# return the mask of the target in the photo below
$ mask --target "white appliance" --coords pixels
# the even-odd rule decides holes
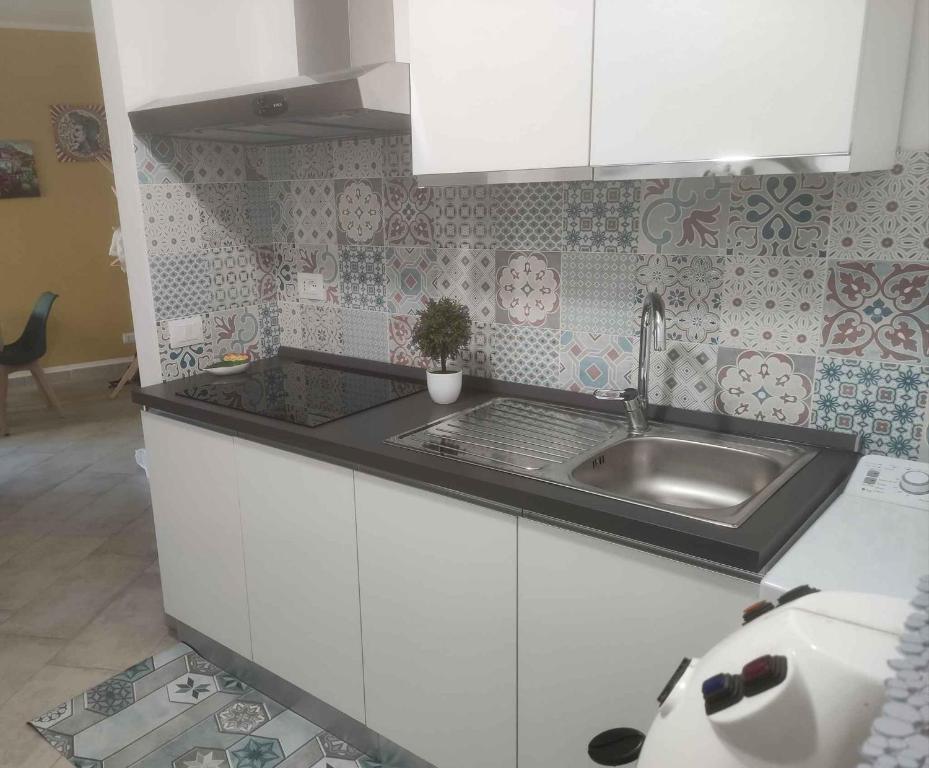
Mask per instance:
[[[929,463],[878,456],[865,456],[859,462],[844,491],[836,500],[768,572],[761,583],[760,598],[772,601],[797,586],[807,584],[822,590],[847,590],[908,598],[920,576],[929,570]]]
[[[795,598],[752,620],[685,668],[661,706],[641,749],[637,768],[683,768],[688,765],[721,768],[842,768],[858,764],[861,746],[885,700],[884,681],[888,676],[887,660],[895,656],[900,631],[911,609],[903,598],[845,592],[823,592]]]

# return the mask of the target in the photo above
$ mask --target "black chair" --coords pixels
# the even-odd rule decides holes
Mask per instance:
[[[47,323],[53,303],[58,298],[57,294],[45,292],[37,299],[23,332],[17,340],[0,348],[0,436],[7,435],[6,406],[9,374],[21,370],[29,370],[50,408],[61,414],[61,406],[50,385],[44,371],[39,364],[39,359],[45,355],[47,347]]]

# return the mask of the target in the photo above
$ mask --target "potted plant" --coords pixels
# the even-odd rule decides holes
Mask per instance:
[[[471,337],[471,326],[468,308],[456,300],[447,297],[436,300],[430,300],[425,309],[420,311],[412,335],[412,341],[424,355],[439,366],[427,369],[427,387],[432,400],[439,404],[449,404],[458,400],[462,385],[462,370],[448,367],[448,361],[457,357],[468,344]]]

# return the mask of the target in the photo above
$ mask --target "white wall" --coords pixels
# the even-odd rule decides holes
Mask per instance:
[[[902,148],[914,150],[929,150],[929,0],[917,0],[914,29],[907,84],[902,115],[899,143]]]

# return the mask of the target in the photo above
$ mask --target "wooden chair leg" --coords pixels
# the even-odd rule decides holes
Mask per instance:
[[[137,356],[133,356],[132,360],[120,379],[113,391],[109,396],[110,399],[115,399],[124,387],[135,375],[139,368],[138,360]]]
[[[7,405],[8,383],[9,370],[7,366],[0,365],[0,437],[8,435],[7,416]]]
[[[28,367],[38,387],[49,405],[58,415],[62,415],[61,405],[51,386],[45,373],[38,362],[33,362]]]

